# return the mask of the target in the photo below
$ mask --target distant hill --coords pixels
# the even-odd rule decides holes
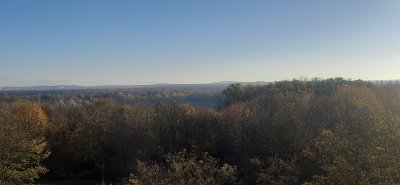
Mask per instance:
[[[57,85],[55,86],[38,86],[20,87],[10,87],[8,86],[4,87],[0,87],[0,90],[3,91],[22,91],[39,90],[44,90],[42,91],[51,90],[72,90],[83,89],[87,88],[83,86],[71,85]]]
[[[93,86],[89,86],[67,85],[44,86],[13,87],[8,86],[4,87],[0,87],[0,91],[54,91],[71,90],[100,89],[123,89],[146,88],[192,88],[215,87],[225,87],[231,84],[236,83],[240,83],[244,85],[264,85],[269,83],[261,81],[253,82],[248,82],[228,81],[217,82],[200,84],[164,84],[142,85],[113,85]]]
[[[0,91],[53,91],[74,90],[89,90],[112,89],[139,89],[162,88],[211,88],[213,87],[224,88],[229,85],[235,83],[240,83],[244,85],[265,85],[271,83],[271,82],[260,81],[252,82],[228,81],[219,81],[221,82],[216,82],[200,84],[172,84],[164,83],[148,85],[110,85],[90,86],[68,85],[42,86],[38,86],[16,87],[9,87],[11,86],[0,87]],[[377,85],[386,84],[400,84],[400,80],[370,80],[370,82]]]

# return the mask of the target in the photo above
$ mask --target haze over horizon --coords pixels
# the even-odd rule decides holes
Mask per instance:
[[[176,84],[184,83],[189,84],[225,81],[275,81],[303,77],[317,77],[326,78],[339,76],[346,78],[369,80],[399,79],[400,59],[400,0],[356,0],[320,1],[316,0],[294,1],[285,0],[281,1],[242,1],[236,0],[206,1],[127,1],[79,0],[62,1],[42,0],[38,1],[2,0],[0,6],[0,86],[69,85],[133,85],[167,83]]]

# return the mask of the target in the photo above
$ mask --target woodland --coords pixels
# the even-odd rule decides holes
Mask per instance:
[[[310,80],[289,80],[273,82],[263,85],[247,85],[235,83],[223,88],[140,89],[127,90],[33,91],[0,92],[0,185],[25,184],[64,180],[90,180],[100,184],[142,185],[189,184],[210,185],[251,184],[288,185],[296,184],[313,185],[400,184],[400,84],[390,81],[382,83],[339,78],[321,79],[315,78]]]

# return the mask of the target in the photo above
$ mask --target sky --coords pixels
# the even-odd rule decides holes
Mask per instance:
[[[337,77],[370,80],[400,79],[400,0],[157,0],[0,0],[0,86],[65,85],[121,85],[171,83],[204,83],[222,81],[274,81],[304,77],[318,77],[322,78]]]

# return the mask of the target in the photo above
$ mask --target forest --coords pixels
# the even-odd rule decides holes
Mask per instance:
[[[341,185],[370,184],[389,185],[400,184],[400,85],[396,83],[376,83],[360,80],[346,80],[342,78],[319,79],[315,78],[310,80],[288,80],[259,85],[232,84],[224,88],[169,90],[171,89],[99,90],[52,92],[0,92],[0,185],[39,183],[49,181],[74,180],[89,180],[99,184],[142,185],[179,185],[188,184],[211,185],[250,185],[257,184],[280,185]]]

